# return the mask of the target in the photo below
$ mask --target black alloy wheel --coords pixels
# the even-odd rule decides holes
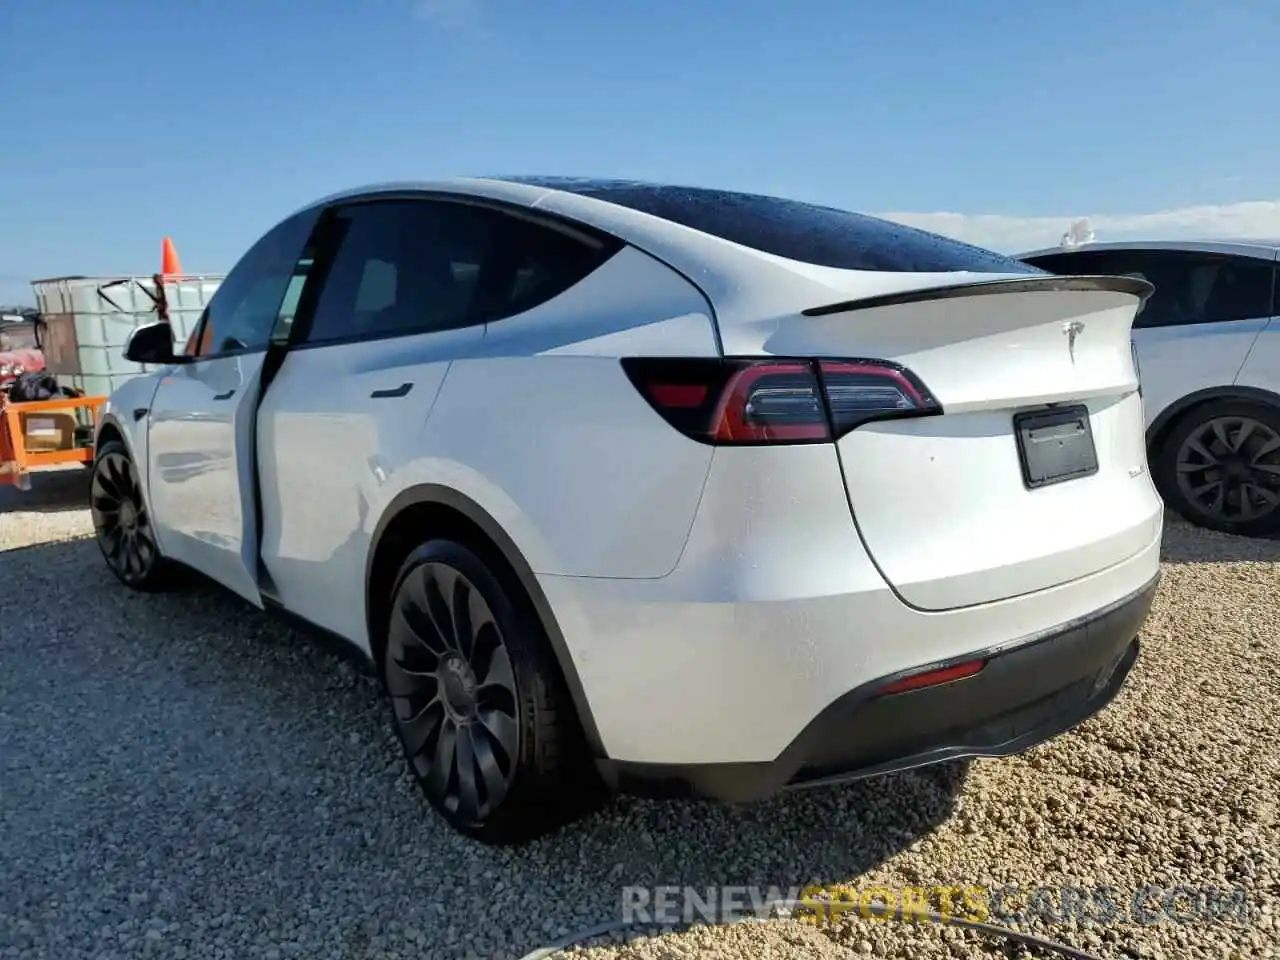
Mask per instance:
[[[124,444],[118,441],[110,441],[97,450],[90,481],[90,509],[98,545],[110,569],[126,586],[141,590],[151,590],[160,586],[166,568],[157,544],[135,466]]]
[[[482,820],[500,805],[511,785],[517,760],[520,730],[513,669],[501,630],[486,600],[465,575],[439,561],[420,565],[402,586],[394,611],[406,628],[392,632],[386,663],[386,681],[395,703],[397,720],[407,756],[435,802],[469,823]]]
[[[580,752],[570,748],[572,711],[539,626],[520,596],[464,544],[436,539],[415,551],[403,565],[392,600],[391,615],[381,667],[384,683],[392,699],[397,732],[409,765],[429,802],[456,830],[487,843],[518,843],[560,826],[573,804],[565,795],[582,769]]]
[[[1163,486],[1172,506],[1188,521],[1210,529],[1250,536],[1264,536],[1280,529],[1280,412],[1265,405],[1233,402],[1212,404],[1194,412],[1173,433],[1166,448]]]

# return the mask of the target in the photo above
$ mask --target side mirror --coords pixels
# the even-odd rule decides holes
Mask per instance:
[[[131,362],[156,365],[165,365],[184,362],[188,359],[185,355],[175,354],[173,342],[173,332],[170,322],[160,321],[142,326],[134,330],[127,339],[124,350],[125,359]]]

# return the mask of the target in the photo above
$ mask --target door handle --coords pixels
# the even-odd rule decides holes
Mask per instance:
[[[376,390],[371,393],[371,398],[400,398],[406,396],[411,390],[414,384],[411,382],[406,382],[401,384],[398,388]]]
[[[223,393],[215,395],[211,398],[215,401],[221,401],[229,399],[235,394],[236,390],[233,388]]]

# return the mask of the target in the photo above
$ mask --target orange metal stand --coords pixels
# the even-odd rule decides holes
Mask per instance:
[[[0,485],[12,485],[24,490],[30,490],[30,471],[41,467],[76,463],[87,464],[92,462],[94,454],[92,446],[64,445],[54,450],[33,450],[27,448],[24,420],[32,416],[55,413],[67,414],[82,409],[88,409],[95,427],[102,408],[108,398],[104,396],[88,397],[65,397],[52,400],[14,403],[0,396]]]

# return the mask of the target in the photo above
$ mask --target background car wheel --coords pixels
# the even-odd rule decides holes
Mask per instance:
[[[93,463],[90,484],[90,508],[97,541],[109,568],[127,587],[142,591],[155,591],[173,585],[172,568],[160,553],[143,496],[137,472],[126,446],[121,441],[108,441],[98,449]]]
[[[547,833],[590,808],[599,797],[598,780],[582,746],[573,709],[540,623],[520,591],[505,583],[472,550],[451,540],[432,540],[413,552],[403,565],[396,582],[380,673],[393,702],[397,731],[410,766],[431,805],[459,832],[489,844],[513,844]]]
[[[1280,530],[1280,409],[1265,404],[1242,401],[1213,402],[1192,410],[1174,427],[1162,447],[1157,462],[1157,478],[1166,502],[1189,522],[1210,529],[1247,536],[1265,536]]]

